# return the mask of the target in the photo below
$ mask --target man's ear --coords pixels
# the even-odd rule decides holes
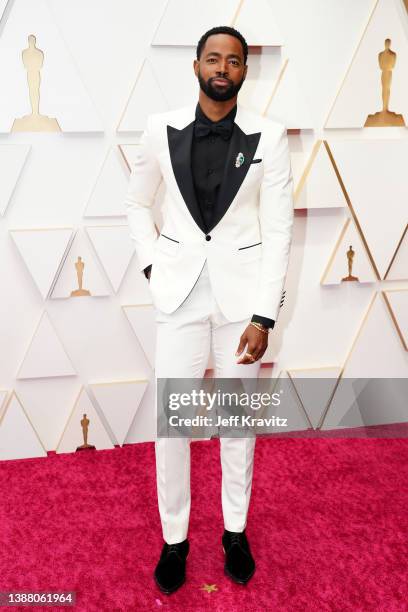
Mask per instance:
[[[198,60],[194,59],[193,63],[193,67],[195,75],[197,76],[199,65],[199,64]]]

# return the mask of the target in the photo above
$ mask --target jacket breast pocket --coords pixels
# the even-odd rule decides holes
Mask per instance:
[[[238,261],[243,262],[252,261],[261,258],[262,254],[262,242],[258,242],[253,244],[240,247],[237,252]]]
[[[179,241],[161,234],[156,241],[155,247],[158,252],[163,253],[167,255],[174,256],[179,252],[180,245]]]
[[[247,186],[252,187],[258,183],[259,185],[263,179],[264,167],[261,159],[258,163],[250,163],[248,168],[247,173],[243,182],[243,188],[249,187]]]

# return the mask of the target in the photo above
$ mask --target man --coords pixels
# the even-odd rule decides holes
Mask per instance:
[[[140,267],[147,277],[156,312],[157,334],[155,373],[157,378],[203,378],[211,345],[214,352],[216,378],[258,378],[261,358],[268,346],[268,331],[273,328],[281,303],[292,235],[293,215],[293,181],[285,126],[250,111],[237,103],[237,96],[247,74],[247,44],[242,35],[233,28],[222,26],[207,31],[198,42],[194,71],[200,86],[198,103],[171,112],[149,115],[141,141],[141,152],[133,166],[125,205]],[[171,593],[183,584],[189,547],[187,536],[190,508],[190,438],[161,437],[155,443],[158,501],[164,544],[154,575],[157,584],[164,593]],[[255,564],[245,531],[251,490],[255,441],[254,437],[220,437],[224,530],[222,541],[225,557],[225,573],[236,582],[245,584],[254,573]],[[158,236],[151,209],[161,178],[165,184],[163,226]]]

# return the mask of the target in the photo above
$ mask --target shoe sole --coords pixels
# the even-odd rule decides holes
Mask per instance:
[[[166,589],[161,585],[157,579],[156,575],[154,575],[154,579],[156,584],[161,592],[165,594],[171,594],[177,590],[185,583],[186,579],[185,576],[182,581],[176,585],[171,589]],[[189,555],[189,551],[186,557],[186,562]]]
[[[256,569],[254,566],[254,568],[250,575],[245,579],[240,579],[236,577],[228,571],[226,564],[224,566],[224,573],[232,580],[236,583],[242,585],[247,583],[254,574]],[[224,553],[225,556],[226,554],[224,547],[222,546]]]

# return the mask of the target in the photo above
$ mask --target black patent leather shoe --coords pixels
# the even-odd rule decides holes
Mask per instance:
[[[222,539],[222,543],[225,556],[225,564],[224,568],[225,574],[238,584],[245,584],[251,578],[255,571],[255,563],[251,553],[248,541],[245,532],[232,532],[225,530]]]
[[[154,572],[155,581],[161,591],[167,595],[177,590],[185,581],[186,560],[189,552],[189,545],[188,538],[182,542],[174,544],[164,544],[159,561]]]

